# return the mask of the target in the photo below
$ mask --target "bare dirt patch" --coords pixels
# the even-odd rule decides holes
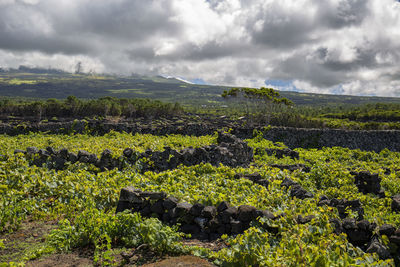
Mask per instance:
[[[73,253],[69,254],[55,254],[48,257],[46,257],[39,259],[33,261],[27,262],[26,266],[29,267],[51,267],[55,266],[60,267],[68,267],[73,266],[80,267],[93,266],[92,260],[88,258],[82,256],[77,253]]]
[[[18,262],[22,261],[26,253],[41,245],[45,240],[45,238],[49,232],[57,227],[57,221],[38,221],[26,220],[21,226],[18,230],[12,233],[6,233],[0,234],[0,239],[4,239],[5,248],[0,250],[0,262]]]
[[[192,256],[183,256],[179,257],[173,257],[154,263],[146,264],[142,266],[144,267],[214,267],[215,265],[211,263],[206,260],[196,257]]]
[[[70,253],[60,253],[49,255],[44,255],[37,259],[27,261],[26,256],[30,252],[43,245],[47,236],[53,229],[57,228],[57,221],[37,221],[27,220],[21,224],[20,229],[12,233],[6,233],[0,234],[0,239],[4,239],[5,248],[0,250],[0,263],[19,262],[25,262],[27,267],[50,267],[54,266],[63,267],[75,266],[79,267],[94,266],[93,259],[93,248],[82,248],[75,250]],[[188,255],[176,257],[165,255],[161,255],[148,248],[146,244],[134,249],[124,249],[120,250],[114,254],[114,262],[119,266],[135,266],[158,267],[168,266],[179,267],[190,267],[194,266],[205,267],[215,266],[207,260]],[[193,239],[183,240],[183,244],[187,246],[197,246],[207,248],[214,251],[217,251],[227,246],[224,242],[220,240],[209,242],[205,242]]]

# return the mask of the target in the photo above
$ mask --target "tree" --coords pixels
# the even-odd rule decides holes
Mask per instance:
[[[69,113],[73,116],[77,116],[81,107],[82,103],[77,97],[70,95],[72,96],[68,96],[64,102],[65,108],[68,112]]]
[[[43,102],[37,101],[36,101],[29,105],[29,109],[32,114],[36,114],[37,116],[38,121],[39,123],[42,119],[42,116],[45,109]]]
[[[76,64],[75,69],[75,74],[80,74],[82,71],[82,62],[80,61]]]
[[[272,112],[280,112],[283,107],[292,106],[293,102],[286,98],[281,97],[279,93],[271,88],[267,88],[263,87],[259,89],[251,88],[232,88],[228,91],[224,91],[221,96],[225,99],[232,99],[236,100],[239,104],[245,107],[246,114],[248,118],[252,119],[257,117],[263,120],[264,122],[269,123],[271,116]]]

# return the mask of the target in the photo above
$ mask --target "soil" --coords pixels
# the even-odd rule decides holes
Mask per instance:
[[[72,253],[70,254],[60,254],[52,255],[46,258],[35,260],[27,263],[26,266],[29,267],[51,267],[55,266],[60,267],[71,267],[69,266],[83,267],[94,266],[92,260],[90,259],[79,256],[77,253]],[[133,266],[156,267],[211,267],[216,266],[206,260],[197,257],[191,256],[182,256],[178,257],[172,257],[165,259],[159,259],[155,262],[142,265],[141,262],[134,262],[130,263],[122,261],[117,261],[117,266]]]
[[[183,256],[179,257],[172,257],[155,263],[147,264],[143,265],[143,267],[211,267],[216,266],[206,260],[197,257],[191,256]]]
[[[55,266],[60,267],[65,267],[76,266],[78,267],[93,266],[92,260],[81,256],[77,253],[73,253],[69,254],[55,254],[48,257],[27,262],[26,266],[29,267],[51,267]]]
[[[0,240],[4,239],[5,248],[0,250],[0,262],[17,262],[22,261],[22,258],[30,251],[37,247],[41,245],[45,240],[46,235],[53,229],[57,227],[57,221],[34,221],[28,219],[22,223],[21,227],[16,231],[12,233],[0,233]]]
[[[117,262],[122,266],[135,266],[158,267],[192,267],[196,266],[201,267],[211,267],[215,266],[215,265],[204,259],[197,257],[188,255],[172,257],[167,255],[168,256],[162,256],[153,252],[146,247],[146,245],[142,245],[137,248],[126,251],[120,253],[119,257],[115,257]],[[183,244],[187,246],[197,246],[201,247],[208,248],[214,251],[217,251],[227,246],[223,241],[205,242],[194,239],[192,240],[184,240]]]
[[[57,221],[39,221],[25,220],[18,231],[11,233],[0,234],[0,240],[4,239],[5,249],[0,249],[0,263],[17,262],[25,262],[27,267],[51,267],[55,266],[59,267],[80,266],[78,267],[94,266],[93,259],[93,248],[83,248],[67,253],[60,253],[49,255],[44,255],[37,259],[31,260],[26,262],[24,257],[32,251],[44,244],[46,236],[50,233],[51,230],[57,227]],[[170,266],[177,267],[195,267],[193,266],[206,267],[216,266],[204,259],[188,255],[176,257],[171,257],[167,255],[160,255],[148,249],[146,245],[142,245],[135,249],[114,249],[114,262],[119,266],[135,266],[158,267],[166,267]],[[217,251],[227,246],[223,241],[205,242],[197,240],[184,240],[183,243],[188,246],[198,246],[208,248],[214,251]]]

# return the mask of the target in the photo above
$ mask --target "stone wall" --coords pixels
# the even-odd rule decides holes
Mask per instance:
[[[264,137],[269,140],[276,142],[284,142],[288,147],[293,148],[297,147],[312,148],[332,147],[336,146],[371,151],[376,151],[378,152],[386,148],[393,151],[400,151],[400,131],[394,130],[383,131],[379,130],[367,131],[343,130],[329,129],[309,129],[287,128],[273,128],[264,133]]]
[[[139,153],[130,148],[126,148],[120,157],[114,157],[109,149],[105,149],[102,153],[100,159],[96,155],[80,149],[77,154],[69,151],[64,148],[58,151],[51,147],[44,149],[39,149],[35,147],[29,147],[25,150],[15,149],[14,154],[22,153],[29,159],[31,164],[41,167],[45,165],[50,168],[58,170],[64,169],[67,163],[73,163],[77,162],[93,164],[101,170],[118,168],[121,169],[127,164],[134,165],[137,161],[141,161],[142,171],[163,171],[177,168],[181,164],[188,166],[197,165],[201,163],[209,163],[215,166],[221,164],[232,167],[247,167],[253,160],[253,149],[247,145],[244,141],[228,133],[218,132],[217,145],[212,145],[195,148],[191,147],[185,148],[180,151],[174,150],[168,147],[164,147],[164,151],[156,151],[148,150],[142,153]]]
[[[26,134],[30,132],[46,132],[56,134],[62,134],[81,133],[88,132],[94,134],[102,135],[112,130],[122,132],[161,135],[176,134],[200,136],[204,135],[211,134],[218,130],[232,128],[231,133],[240,138],[252,138],[254,129],[262,131],[263,127],[242,127],[228,123],[187,123],[171,122],[160,125],[154,125],[150,123],[106,123],[99,121],[73,121],[71,122],[61,122],[37,124],[31,123],[24,125],[20,125],[0,124],[0,134],[16,135],[19,134]],[[276,142],[282,142],[291,148],[301,147],[306,148],[317,148],[338,146],[353,149],[359,149],[369,151],[380,151],[386,148],[393,151],[400,152],[400,131],[396,130],[373,130],[369,131],[326,129],[307,129],[283,127],[272,127],[270,130],[264,131],[264,137],[269,140]]]
[[[265,217],[270,220],[275,220],[285,215],[283,214],[276,216],[268,210],[261,210],[249,205],[242,205],[238,207],[231,206],[228,202],[223,201],[217,206],[205,206],[199,203],[192,204],[184,202],[180,202],[175,197],[169,196],[163,192],[144,192],[129,185],[121,190],[119,201],[117,205],[116,212],[121,212],[127,210],[140,213],[144,217],[155,217],[170,225],[180,224],[180,231],[189,234],[194,238],[202,240],[214,240],[219,238],[222,234],[233,235],[239,234],[250,227],[251,222],[258,223],[257,218]],[[399,264],[399,260],[400,230],[394,226],[385,224],[379,227],[374,223],[362,219],[348,218],[346,207],[358,212],[362,218],[364,211],[359,200],[351,201],[334,199],[330,200],[323,196],[317,205],[327,205],[338,208],[341,212],[341,219],[334,218],[330,220],[335,234],[345,233],[349,242],[360,248],[367,253],[377,253],[381,259],[394,258],[397,267]],[[313,215],[306,216],[298,215],[295,221],[299,224],[313,223],[311,222],[317,218]],[[272,227],[265,223],[259,223],[260,226],[273,234],[279,234],[280,229],[277,227]],[[389,246],[382,244],[380,240],[383,235],[387,236],[389,241]]]
[[[162,192],[143,192],[131,186],[121,189],[120,198],[117,207],[116,212],[121,212],[125,210],[129,210],[133,212],[138,212],[145,217],[156,217],[165,223],[172,225],[179,223],[181,224],[180,229],[183,233],[191,234],[193,238],[204,240],[214,240],[225,234],[238,234],[249,228],[251,222],[257,218],[265,216],[272,220],[276,218],[272,213],[266,210],[259,210],[252,206],[246,205],[242,205],[238,207],[233,207],[227,202],[222,202],[217,206],[207,206],[197,203],[193,205],[185,202],[179,202],[175,197],[169,196]]]

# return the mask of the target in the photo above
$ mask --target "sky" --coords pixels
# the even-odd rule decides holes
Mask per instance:
[[[23,65],[34,67],[51,67],[73,72],[78,62],[82,62],[83,71],[97,73],[161,75],[178,77],[195,83],[255,87],[267,86],[282,90],[293,90],[307,92],[359,95],[400,96],[400,1],[394,0],[176,0],[0,0],[0,68],[13,68]]]

